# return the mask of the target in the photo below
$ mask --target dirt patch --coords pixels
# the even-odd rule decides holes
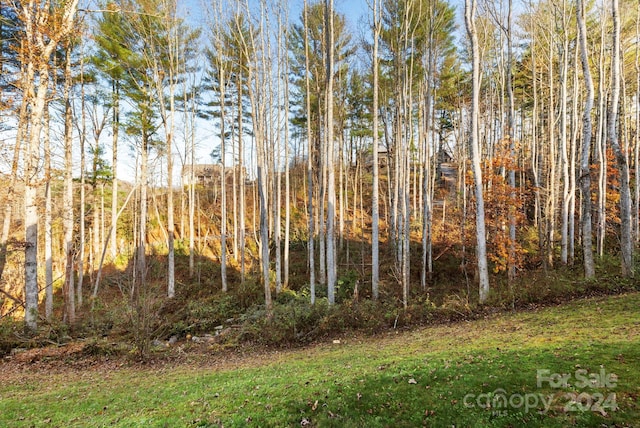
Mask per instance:
[[[292,350],[281,350],[253,347],[242,347],[231,349],[215,349],[205,344],[196,344],[186,341],[181,341],[169,347],[154,350],[145,360],[140,360],[134,352],[123,351],[127,345],[113,342],[100,343],[100,349],[96,349],[96,342],[77,341],[58,346],[54,345],[45,347],[30,349],[14,349],[11,354],[0,359],[0,371],[4,381],[11,383],[21,383],[40,378],[44,372],[51,378],[66,382],[81,378],[99,378],[119,370],[133,370],[137,372],[154,372],[177,369],[186,370],[194,369],[223,370],[231,370],[246,367],[254,367],[276,362]],[[105,352],[110,346],[114,349],[113,353]]]

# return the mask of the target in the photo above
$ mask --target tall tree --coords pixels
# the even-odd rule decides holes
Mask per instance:
[[[327,282],[328,298],[329,304],[335,303],[335,289],[337,278],[337,262],[335,236],[335,211],[336,207],[335,176],[334,158],[335,154],[334,139],[334,114],[333,107],[334,63],[334,23],[333,0],[325,0],[325,6],[326,61],[326,105],[325,140],[327,155],[328,187],[328,199],[326,224],[327,272]]]
[[[107,102],[112,108],[111,126],[112,130],[112,168],[114,172],[114,179],[112,180],[111,225],[113,232],[110,237],[110,251],[112,260],[117,257],[117,232],[116,215],[118,211],[118,181],[117,177],[118,161],[118,149],[120,125],[120,104],[121,90],[125,75],[124,63],[129,55],[127,47],[122,42],[125,38],[126,27],[124,23],[125,16],[120,12],[120,5],[115,1],[109,1],[106,5],[106,12],[101,14],[97,21],[97,30],[94,36],[97,49],[95,55],[91,56],[91,61],[108,81],[111,90],[110,97]]]
[[[53,311],[53,266],[52,243],[53,236],[52,221],[52,170],[51,155],[50,132],[50,123],[49,106],[47,105],[44,116],[44,157],[45,211],[44,220],[45,272],[45,316],[48,321],[52,321]]]
[[[613,23],[611,77],[611,100],[608,113],[608,139],[615,155],[620,176],[620,230],[622,275],[633,278],[635,269],[633,263],[633,244],[631,202],[629,171],[626,146],[623,148],[619,140],[618,131],[618,115],[621,80],[621,26],[618,0],[612,0],[611,9]]]
[[[315,240],[314,231],[313,176],[313,161],[311,117],[310,77],[309,44],[309,29],[308,6],[305,0],[303,8],[304,50],[304,72],[305,92],[307,95],[305,98],[307,115],[306,113],[307,161],[307,165],[308,219],[308,257],[309,271],[310,293],[310,301],[312,305],[315,303],[316,294],[315,285],[315,255],[314,244]]]
[[[187,27],[179,16],[177,10],[178,4],[176,0],[157,0],[143,3],[142,14],[152,14],[155,19],[150,25],[142,21],[140,27],[140,32],[145,38],[143,57],[152,73],[154,95],[156,99],[164,135],[164,150],[167,161],[167,241],[168,254],[167,275],[167,296],[172,299],[175,295],[175,250],[174,246],[175,234],[173,177],[173,159],[176,116],[176,86],[184,69],[181,62],[193,56],[193,44],[197,41],[198,33]]]
[[[73,30],[79,0],[66,0],[49,8],[34,0],[28,0],[20,4],[20,18],[25,27],[22,57],[26,75],[21,89],[24,95],[23,102],[29,102],[30,110],[26,117],[29,134],[25,154],[25,251],[25,325],[28,330],[37,329],[38,305],[37,255],[38,235],[38,219],[37,200],[38,168],[43,115],[49,90],[50,76],[49,61],[56,48]]]
[[[64,72],[64,91],[63,95],[64,109],[64,148],[65,156],[64,191],[63,203],[65,212],[64,215],[64,236],[66,260],[65,288],[65,314],[69,323],[73,324],[75,321],[75,289],[74,280],[75,276],[74,261],[74,244],[73,240],[74,236],[73,187],[72,170],[73,166],[72,115],[71,97],[72,77],[71,69],[72,41],[68,38],[65,43]],[[81,300],[77,303],[81,305]]]
[[[311,235],[317,236],[319,247],[319,273],[317,278],[314,273],[314,287],[316,278],[320,283],[326,283],[327,251],[336,251],[327,249],[327,236],[329,195],[331,191],[328,183],[331,172],[328,166],[328,155],[335,161],[335,152],[329,153],[328,146],[335,147],[335,130],[343,128],[340,122],[343,115],[332,113],[333,128],[327,125],[327,110],[329,105],[327,100],[328,68],[327,28],[332,21],[333,25],[332,48],[333,64],[331,68],[334,87],[340,87],[347,75],[346,69],[347,61],[354,53],[345,17],[331,8],[332,17],[327,17],[327,2],[308,3],[301,14],[302,25],[294,24],[291,33],[290,45],[291,53],[291,72],[295,89],[294,108],[294,124],[306,126],[306,133],[309,145],[308,154],[308,165],[311,177],[306,189],[316,201],[314,210],[309,201],[308,213],[314,219],[314,224],[310,227]],[[341,101],[338,91],[331,91],[332,110],[336,111]],[[336,204],[334,187],[333,225],[335,229]],[[332,143],[327,145],[327,132],[333,132]],[[309,253],[310,261],[313,254],[310,248]],[[335,185],[335,169],[333,179]]]
[[[378,54],[380,33],[381,29],[380,12],[379,0],[373,0],[373,49],[372,56],[373,94],[372,117],[373,124],[372,153],[373,164],[372,167],[372,198],[371,202],[372,208],[372,255],[371,259],[372,267],[372,296],[374,300],[378,300],[379,294],[379,220],[379,139],[378,130],[379,126],[378,122],[379,98],[379,65]]]
[[[227,24],[220,20],[212,25],[211,43],[215,52],[208,52],[207,55],[211,69],[212,79],[216,84],[218,111],[216,115],[218,120],[220,144],[219,149],[220,181],[221,188],[220,235],[220,255],[222,292],[228,291],[227,274],[226,275],[227,263],[227,202],[226,179],[226,151],[225,153],[227,135],[226,124],[227,95],[226,94],[230,62],[225,51],[228,47],[224,45],[223,25]],[[221,19],[223,15],[222,3],[220,3],[217,10],[214,11],[214,15]]]
[[[591,152],[592,132],[592,124],[591,117],[594,99],[594,90],[589,61],[589,55],[587,43],[587,29],[585,21],[585,4],[584,0],[578,0],[578,6],[577,17],[580,55],[586,93],[584,103],[582,138],[582,148],[580,162],[580,181],[582,196],[582,241],[584,273],[586,278],[591,278],[595,276],[592,239],[592,225],[591,182],[590,159]]]
[[[268,115],[266,110],[265,101],[268,97],[266,80],[269,76],[268,69],[271,59],[266,48],[268,34],[265,28],[266,22],[266,4],[264,0],[260,4],[260,16],[256,19],[257,25],[252,24],[248,25],[246,30],[242,29],[243,15],[251,17],[248,3],[242,4],[239,0],[233,17],[243,58],[249,59],[246,70],[248,95],[250,102],[252,133],[254,138],[256,154],[257,188],[259,203],[259,232],[260,266],[265,298],[265,306],[268,314],[271,315],[272,301],[270,280],[269,257],[268,186],[267,180],[269,167],[267,157],[267,127]]]
[[[489,282],[486,247],[485,219],[481,159],[478,122],[480,113],[479,109],[480,81],[480,51],[476,26],[476,11],[477,5],[476,0],[465,0],[465,25],[471,46],[472,60],[472,92],[470,142],[476,204],[476,251],[479,280],[479,303],[485,303],[488,297],[489,289]]]

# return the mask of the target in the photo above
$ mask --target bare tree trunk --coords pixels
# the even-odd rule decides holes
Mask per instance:
[[[65,196],[63,205],[66,212],[64,225],[65,233],[65,241],[70,245],[66,248],[69,266],[67,274],[67,279],[68,283],[67,290],[68,294],[64,297],[69,300],[66,306],[68,320],[71,325],[75,322],[75,308],[82,306],[82,294],[81,283],[78,283],[77,291],[74,287],[74,244],[73,246],[74,234],[73,189],[72,169],[73,167],[73,143],[72,139],[73,127],[73,114],[71,100],[71,87],[72,83],[71,62],[71,42],[67,41],[65,45],[64,94],[65,109],[64,114],[65,118],[64,133],[65,161]],[[76,291],[78,300],[74,301]]]
[[[33,61],[28,63],[23,91],[31,106],[31,112],[30,117],[25,117],[29,131],[25,154],[25,194],[24,198],[25,214],[25,314],[24,319],[26,329],[32,331],[37,330],[38,308],[37,256],[38,230],[37,199],[37,180],[38,160],[40,152],[40,135],[42,127],[42,120],[49,77],[46,63],[39,65],[40,82],[36,88],[34,81],[36,63]],[[29,25],[36,25],[30,20],[34,18],[25,13],[27,24],[27,35],[33,37],[33,30]],[[32,100],[33,92],[37,87],[37,95]],[[34,84],[34,87],[26,86]]]
[[[33,331],[37,329],[38,309],[37,253],[38,231],[37,190],[37,178],[38,162],[40,151],[40,135],[42,127],[42,119],[48,83],[48,72],[45,65],[40,68],[40,80],[37,97],[33,102],[30,136],[25,155],[25,265],[25,324],[26,328]],[[70,242],[67,241],[66,253],[69,257]]]
[[[132,296],[138,296],[141,288],[144,287],[146,279],[146,227],[148,211],[147,191],[148,189],[148,147],[149,139],[143,129],[140,157],[139,182],[139,200],[137,240],[137,245],[135,265],[135,280],[132,292]]]
[[[60,41],[64,39],[72,30],[79,0],[72,0],[59,9],[60,14],[56,31],[43,34],[44,27],[42,23],[48,21],[50,9],[37,7],[34,0],[22,2],[19,13],[24,26],[27,58],[25,85],[22,89],[30,103],[31,111],[27,119],[30,126],[29,141],[26,148],[25,159],[25,275],[25,328],[32,331],[37,329],[38,308],[37,249],[38,225],[37,198],[37,179],[42,123],[50,79],[48,67],[49,59]],[[36,69],[38,74],[38,80],[34,80]],[[71,242],[67,242],[67,249],[70,250]]]
[[[592,239],[591,192],[590,159],[591,150],[592,130],[591,112],[593,108],[594,91],[589,62],[589,58],[587,44],[587,31],[585,21],[585,7],[584,0],[578,0],[578,8],[577,15],[580,56],[586,91],[583,118],[582,143],[582,149],[580,163],[580,181],[582,196],[582,237],[583,259],[584,270],[586,278],[593,278],[595,274]]]
[[[316,216],[316,229],[318,230],[319,252],[319,282],[323,285],[327,285],[326,250],[326,224],[325,219],[327,195],[327,154],[326,131],[322,131],[327,124],[319,126],[319,133],[318,138],[320,171],[318,173],[319,189],[317,197],[318,212]],[[321,97],[318,97],[318,112],[324,112],[324,116],[323,122],[326,122],[326,110],[323,110],[321,103]]]
[[[238,189],[239,169],[236,164],[237,155],[236,146],[234,143],[235,133],[234,124],[233,126],[234,118],[231,116],[230,121],[231,134],[230,138],[232,149],[232,192],[233,214],[232,223],[233,221],[233,237],[232,244],[233,258],[236,265],[239,261],[238,250],[239,252],[239,244],[238,240],[239,236],[238,229]]]
[[[338,134],[337,138],[338,140],[337,148],[338,190],[339,188],[338,201],[338,248],[342,249],[344,245],[344,224],[345,202],[344,203],[345,195],[345,189],[344,191],[345,183],[344,176],[345,172],[344,153],[345,149],[344,148],[345,142],[343,136],[343,131],[341,130]]]
[[[284,280],[283,285],[286,290],[289,286],[289,257],[290,235],[291,211],[291,199],[289,146],[289,103],[287,98],[289,93],[289,80],[284,78],[284,92],[285,96],[284,105],[284,134],[285,174],[285,231],[284,254]],[[285,75],[289,75],[290,71],[287,50],[285,49],[284,59],[285,63]]]
[[[487,259],[484,204],[480,149],[479,145],[478,122],[479,118],[480,72],[480,55],[475,22],[476,0],[465,0],[465,20],[467,33],[471,43],[473,66],[471,124],[471,143],[472,163],[476,201],[476,232],[477,246],[476,250],[479,276],[479,301],[482,305],[487,300],[489,291],[489,283]]]
[[[513,71],[514,61],[513,56],[512,23],[512,0],[508,0],[507,25],[506,31],[507,41],[507,63],[506,84],[508,103],[508,108],[507,115],[510,159],[513,164],[517,165],[516,161],[515,128],[515,98],[513,92]],[[516,207],[512,204],[509,208],[509,253],[508,276],[509,280],[513,281],[516,276]],[[510,188],[510,196],[512,201],[515,201],[516,183],[516,172],[514,168],[510,168],[508,175],[508,181]]]
[[[427,286],[427,280],[431,278],[433,269],[432,260],[432,228],[433,188],[432,183],[431,134],[430,130],[431,126],[434,83],[432,78],[435,66],[435,51],[434,47],[435,29],[435,15],[434,4],[430,3],[428,14],[429,18],[429,26],[427,62],[427,72],[424,77],[424,93],[425,101],[420,103],[420,109],[423,117],[421,121],[422,127],[422,152],[423,160],[421,169],[422,183],[421,191],[422,195],[422,257],[421,284],[424,292]]]
[[[308,113],[306,122],[307,128],[307,172],[308,210],[308,258],[309,270],[310,292],[310,304],[315,304],[316,291],[315,288],[315,260],[314,241],[315,237],[314,222],[313,193],[313,151],[311,131],[311,119]],[[308,8],[307,1],[304,0],[304,5],[305,49],[305,70],[306,100],[306,108],[309,113],[311,111],[310,90],[310,80],[309,75],[310,71],[309,60],[309,39]]]
[[[169,99],[171,104],[170,111],[170,127],[166,137],[167,175],[167,224],[168,246],[167,286],[167,295],[169,299],[175,297],[175,250],[174,246],[175,234],[174,205],[173,172],[173,155],[174,115],[175,109],[174,104],[173,83],[169,83],[170,91]],[[170,80],[173,80],[173,76],[171,76]]]
[[[573,72],[573,87],[571,119],[571,130],[569,166],[570,170],[570,200],[568,218],[569,223],[568,228],[568,263],[573,266],[575,259],[575,238],[576,197],[577,177],[576,171],[577,157],[577,143],[579,127],[578,122],[578,108],[579,90],[578,83],[579,77],[577,72]],[[579,59],[579,48],[574,49],[574,58],[573,63],[578,65]]]
[[[244,159],[243,130],[243,90],[242,73],[238,78],[238,152],[238,162],[240,173],[240,188],[239,225],[240,233],[239,235],[240,247],[241,283],[244,284],[245,278],[245,248],[246,244],[245,217],[245,182],[246,178],[245,174]]]
[[[373,33],[373,56],[372,60],[373,84],[373,105],[372,110],[373,118],[373,133],[372,154],[373,158],[372,173],[372,198],[371,202],[372,206],[372,254],[371,258],[372,268],[372,299],[377,300],[379,296],[379,223],[379,152],[378,129],[379,91],[379,76],[378,55],[379,39],[381,28],[379,4],[378,0],[373,0],[373,20],[374,24]]]
[[[600,40],[599,65],[598,76],[599,74],[598,90],[598,124],[596,140],[596,148],[599,168],[598,173],[598,199],[597,203],[598,215],[597,240],[597,251],[600,258],[604,257],[605,240],[607,217],[606,219],[607,171],[606,138],[606,124],[605,126],[607,112],[606,103],[605,57],[605,47],[606,23],[603,18],[601,23]]]
[[[255,59],[257,64],[248,66],[249,95],[251,106],[254,131],[254,139],[256,146],[257,187],[260,207],[260,260],[264,290],[267,316],[271,317],[272,305],[272,299],[270,283],[269,256],[268,199],[268,187],[267,178],[268,172],[266,148],[266,125],[267,117],[264,104],[258,100],[263,99],[263,95],[256,92],[265,90],[265,86],[261,78],[268,75],[266,71],[268,59],[265,44],[266,33],[264,27],[266,3],[262,0],[260,4],[261,12],[259,29],[257,29],[260,40],[256,40],[256,35],[252,33],[249,40],[245,40],[242,32],[240,32],[242,46],[247,58],[255,55],[249,47],[254,47],[259,41],[260,45],[261,56]]]
[[[98,195],[99,177],[98,179],[97,163],[99,142],[95,141],[96,144],[93,156],[92,187],[91,191],[92,215],[92,233],[91,240],[92,240],[90,261],[91,277],[92,278],[97,269],[97,261],[98,263],[101,248],[99,227],[100,219],[100,207]]]
[[[45,252],[45,316],[48,321],[51,321],[53,312],[53,271],[52,248],[52,219],[51,172],[51,156],[50,133],[50,125],[49,106],[47,105],[44,112],[44,144],[45,192],[45,216],[44,214]]]
[[[611,70],[612,76],[612,93],[608,116],[608,138],[616,158],[620,175],[620,210],[621,230],[620,228],[622,273],[626,277],[633,277],[635,269],[633,265],[633,248],[631,202],[629,171],[626,147],[622,147],[618,139],[617,121],[618,115],[621,72],[622,65],[621,60],[620,21],[618,0],[612,0],[613,34],[613,50]]]
[[[549,99],[548,104],[549,108],[547,129],[549,141],[549,164],[550,168],[549,177],[547,184],[548,191],[546,221],[547,225],[547,262],[550,267],[553,267],[554,262],[556,223],[556,187],[557,183],[556,170],[556,156],[555,121],[555,96],[555,92],[553,65],[553,42],[549,46],[549,70],[548,74],[549,82]]]
[[[118,81],[114,79],[112,83],[113,113],[112,126],[112,171],[113,175],[112,180],[111,220],[113,232],[110,239],[111,256],[114,261],[118,255],[117,246],[117,219],[116,217],[118,209],[118,181],[117,176],[118,154],[119,122],[119,111],[120,103],[119,94],[120,86]]]
[[[635,142],[635,210],[635,234],[636,246],[640,245],[640,43],[635,43],[635,68],[637,76],[636,97],[636,104],[635,108],[636,114],[635,125],[636,123]],[[640,1],[637,6],[636,17],[636,30],[635,34],[636,40],[640,40]]]
[[[80,180],[81,184],[80,194],[79,231],[79,244],[77,260],[78,280],[78,284],[76,288],[78,306],[82,306],[83,300],[84,261],[85,225],[84,219],[85,213],[85,160],[86,134],[87,130],[86,125],[86,103],[84,73],[84,57],[81,61],[80,85],[81,83],[81,107],[80,142],[81,160],[80,164],[81,176]],[[94,131],[96,138],[96,144],[98,144],[99,136],[104,126],[97,126],[97,118],[95,118]],[[113,172],[115,178],[115,166]]]
[[[188,204],[189,242],[189,277],[193,279],[195,267],[195,207],[196,203],[195,194],[195,173],[194,169],[195,161],[195,118],[196,114],[195,107],[195,95],[192,91],[189,101],[189,107],[185,109],[185,121],[188,132],[186,136],[188,143],[187,153],[189,166]],[[187,105],[187,92],[185,88],[184,99],[186,107]]]
[[[275,117],[271,121],[271,141],[273,149],[269,151],[273,157],[272,165],[275,176],[273,179],[273,208],[274,230],[275,258],[275,287],[276,295],[282,291],[282,176],[281,153],[282,149],[281,145],[282,139],[281,124],[282,116],[280,111],[281,95],[282,57],[281,51],[282,39],[280,10],[278,8],[278,24],[275,57],[277,78],[275,80],[275,90],[272,88],[271,79],[269,85],[269,97],[270,109]]]
[[[334,40],[334,30],[333,17],[334,13],[333,0],[325,0],[325,12],[327,41],[326,76],[327,81],[326,86],[326,132],[328,182],[326,236],[327,278],[327,286],[328,300],[330,305],[335,303],[335,289],[337,277],[337,263],[335,239],[335,214],[336,204],[335,177],[334,154],[335,154],[333,124],[334,119],[333,104]]]
[[[541,187],[540,178],[541,174],[540,170],[541,160],[540,149],[538,143],[538,114],[539,109],[538,92],[538,80],[537,63],[534,55],[532,55],[532,70],[533,92],[532,123],[532,128],[531,133],[532,137],[531,148],[531,169],[533,177],[534,191],[535,218],[538,234],[538,243],[540,255],[543,259],[546,267],[546,261],[543,256],[544,231],[542,213],[542,201],[540,189]],[[532,40],[532,51],[536,52],[536,40],[534,36]]]
[[[84,131],[80,137],[80,182],[79,219],[79,243],[77,264],[78,276],[78,282],[83,281],[84,275],[85,246],[86,238],[86,228],[85,224],[86,208],[86,156],[85,152],[86,144],[86,135]],[[84,121],[85,110],[84,108],[85,98],[83,95],[81,102],[83,104],[82,109],[82,129],[86,129]],[[96,144],[98,144],[98,137],[96,134]],[[81,290],[82,286],[78,286],[78,290]]]
[[[561,73],[560,92],[560,165],[563,185],[561,215],[561,261],[564,265],[568,264],[568,219],[570,199],[570,183],[567,139],[568,139],[567,132],[567,99],[569,60],[569,42],[567,33],[569,29],[566,20],[567,15],[566,6],[566,0],[562,1],[562,16],[564,32],[563,36],[561,53],[562,63]]]
[[[412,86],[413,78],[413,56],[407,62],[402,60],[401,71],[402,75],[399,95],[400,105],[396,146],[398,151],[399,164],[397,165],[398,171],[398,202],[399,206],[398,231],[398,246],[400,275],[403,292],[403,304],[406,309],[408,305],[410,289],[410,216],[411,202],[410,197],[411,147],[411,141],[413,141],[413,127],[411,123],[413,100]],[[415,12],[412,7],[408,7],[403,18],[403,52],[407,52],[414,48],[413,44],[415,28],[412,28],[412,23]]]
[[[221,235],[220,239],[221,247],[221,283],[223,292],[228,292],[227,271],[227,245],[226,240],[227,236],[227,196],[226,191],[225,140],[225,134],[226,130],[225,126],[226,114],[225,116],[226,96],[225,90],[226,84],[226,72],[220,63],[219,66],[220,98],[221,102],[220,111],[221,134],[220,151],[221,209],[221,222],[220,231]]]

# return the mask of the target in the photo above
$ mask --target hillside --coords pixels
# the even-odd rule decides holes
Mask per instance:
[[[180,341],[164,351],[158,351],[153,363],[140,364],[116,355],[90,355],[93,348],[89,342],[19,353],[0,362],[2,374],[0,425],[17,427],[48,426],[82,427],[115,426],[310,426],[454,426],[631,427],[640,419],[640,293],[630,293],[617,296],[583,299],[549,308],[491,315],[478,320],[393,332],[373,338],[345,334],[298,350],[280,351],[211,351],[205,346]],[[568,376],[566,384],[553,374]]]

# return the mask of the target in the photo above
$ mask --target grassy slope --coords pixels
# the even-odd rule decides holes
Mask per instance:
[[[640,416],[640,293],[583,300],[552,308],[492,317],[478,321],[431,327],[372,339],[343,339],[340,344],[319,345],[300,350],[250,357],[238,365],[226,363],[208,368],[184,365],[174,368],[124,368],[109,372],[103,370],[75,371],[50,375],[43,372],[5,376],[0,386],[0,426],[124,426],[337,426],[459,426],[635,426]],[[536,387],[536,370],[542,369],[574,375],[578,368],[597,374],[602,369],[619,376],[615,388]],[[465,395],[495,392],[501,388],[509,398],[516,394],[553,394],[553,404],[549,413],[541,414],[542,404],[527,412],[518,403],[501,409],[482,409],[475,403],[474,408],[464,407]],[[580,394],[586,404],[589,398],[616,393],[617,411],[606,407],[606,415],[592,411],[564,411],[572,392]]]

